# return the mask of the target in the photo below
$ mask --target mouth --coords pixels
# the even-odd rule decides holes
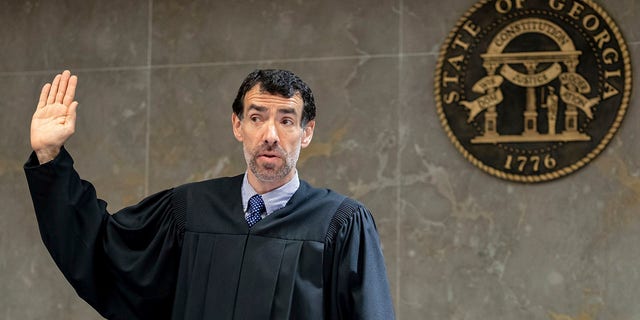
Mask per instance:
[[[279,154],[275,153],[262,153],[258,155],[259,157],[274,158],[278,158],[280,157]]]
[[[262,159],[269,162],[274,161],[281,158],[281,156],[277,153],[266,152],[264,153],[260,153],[258,156],[258,158]]]

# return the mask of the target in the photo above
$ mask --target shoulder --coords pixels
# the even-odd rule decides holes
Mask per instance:
[[[327,188],[323,188],[315,187],[306,181],[301,179],[299,188],[297,194],[306,198],[316,198],[321,199],[338,204],[342,202],[346,197],[346,196]]]
[[[312,200],[321,202],[327,205],[335,207],[336,211],[336,216],[353,216],[357,214],[370,214],[366,206],[357,200],[330,189],[314,187],[302,179],[299,190],[299,196],[303,196],[307,200]]]
[[[329,225],[325,242],[330,243],[334,242],[339,233],[343,233],[353,229],[370,228],[376,229],[375,222],[369,210],[360,202],[354,199],[345,196],[339,205]]]
[[[334,214],[340,205],[347,197],[330,189],[313,187],[307,182],[303,180],[300,180],[300,186],[289,202],[297,208],[302,209],[307,209],[314,212],[323,212],[322,216],[326,219],[327,217],[326,213],[330,212]]]
[[[301,184],[300,188],[303,194],[306,194],[308,202],[322,203],[326,206],[331,208],[332,215],[326,232],[325,243],[333,243],[339,233],[347,233],[351,230],[358,229],[371,229],[376,230],[375,222],[372,215],[365,205],[359,201],[329,189],[317,188],[301,180]]]

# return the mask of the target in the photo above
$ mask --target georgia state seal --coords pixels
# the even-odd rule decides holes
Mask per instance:
[[[603,150],[619,128],[629,103],[631,88],[631,65],[628,49],[618,28],[606,12],[591,0],[480,0],[463,16],[442,46],[435,74],[435,96],[438,115],[449,138],[466,159],[489,174],[507,180],[522,182],[541,182],[563,177],[585,166]]]

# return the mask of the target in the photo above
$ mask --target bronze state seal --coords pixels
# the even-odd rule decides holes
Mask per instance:
[[[631,90],[631,65],[627,47],[617,26],[602,8],[590,0],[484,0],[477,3],[460,19],[442,47],[435,74],[435,94],[437,111],[447,135],[465,158],[489,174],[504,179],[522,182],[541,182],[563,177],[586,165],[604,149],[619,127],[627,109]]]

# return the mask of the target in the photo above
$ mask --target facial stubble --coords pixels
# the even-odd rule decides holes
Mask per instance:
[[[300,143],[295,147],[292,153],[288,153],[278,145],[274,145],[262,144],[250,151],[245,147],[243,148],[246,161],[249,168],[256,178],[263,182],[272,182],[284,179],[295,167],[300,153]],[[266,151],[273,153],[273,152],[277,153],[279,158],[284,162],[279,166],[270,163],[258,164],[258,158],[261,153]]]

